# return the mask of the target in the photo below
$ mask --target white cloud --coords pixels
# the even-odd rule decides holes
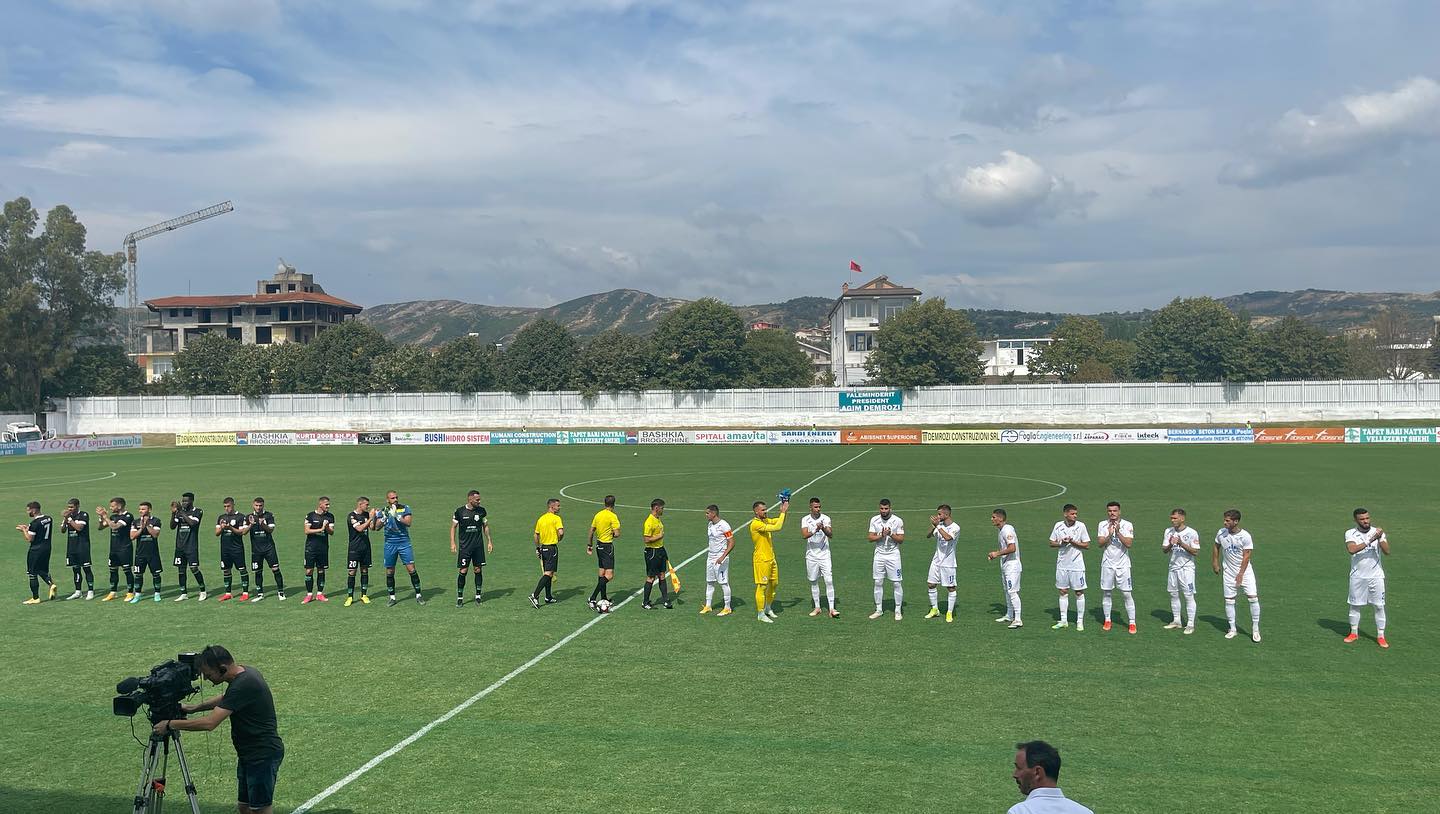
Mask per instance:
[[[930,176],[930,192],[937,200],[956,207],[970,220],[983,226],[1008,226],[1056,217],[1066,213],[1082,214],[1094,194],[1079,192],[1072,183],[1049,171],[1030,157],[1007,149],[997,161],[977,166],[961,167],[951,164],[936,169]]]
[[[22,166],[48,170],[58,173],[76,175],[86,175],[95,170],[103,167],[103,162],[114,161],[122,152],[107,144],[93,141],[69,141],[50,149],[42,156],[21,162]]]
[[[389,236],[377,236],[368,238],[363,241],[363,245],[370,251],[379,254],[384,254],[393,251],[399,244],[397,240]]]
[[[1372,158],[1393,153],[1408,144],[1440,140],[1440,83],[1422,75],[1401,82],[1394,90],[1342,97],[1315,114],[1293,109],[1285,113],[1264,135],[1263,141],[1249,158],[1225,165],[1218,176],[1222,182],[1243,187],[1273,186],[1316,177],[1349,173]]]

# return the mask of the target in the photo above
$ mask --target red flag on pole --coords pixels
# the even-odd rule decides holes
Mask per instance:
[[[852,260],[850,263],[850,271],[857,273],[862,273],[862,269],[860,265],[856,262]]]

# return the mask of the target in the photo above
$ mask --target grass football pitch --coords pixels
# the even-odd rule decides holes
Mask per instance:
[[[236,448],[155,449],[0,460],[0,503],[13,527],[32,498],[55,516],[72,495],[88,510],[116,494],[164,506],[188,489],[207,514],[202,551],[211,600],[176,604],[175,568],[165,567],[165,603],[54,602],[25,608],[25,542],[15,530],[0,551],[0,811],[127,811],[141,770],[130,721],[110,713],[114,683],[185,651],[219,642],[262,671],[274,690],[286,750],[276,808],[287,813],[555,645],[559,648],[316,804],[314,812],[1001,811],[1020,799],[1009,775],[1015,742],[1042,737],[1062,749],[1064,791],[1100,812],[1411,811],[1440,795],[1436,739],[1440,636],[1421,599],[1437,597],[1435,451],[1428,447],[816,447]],[[748,532],[737,533],[734,617],[700,616],[704,557],[685,565],[676,609],[643,611],[636,600],[601,618],[585,608],[596,572],[582,545],[598,500],[617,493],[623,530],[611,598],[625,599],[643,584],[639,529],[651,497],[665,497],[668,550],[677,565],[704,547],[702,506],[715,501],[735,527],[750,518],[750,502],[814,480],[779,536],[780,620],[756,623]],[[429,604],[385,607],[378,532],[369,606],[301,605],[302,518],[323,492],[341,518],[359,493],[378,500],[392,487],[414,508],[416,560]],[[1055,631],[1054,553],[1044,541],[1067,500],[1093,528],[1108,499],[1119,499],[1138,530],[1133,555],[1139,635],[1101,631],[1098,551],[1088,554],[1087,629]],[[290,601],[243,605],[214,601],[221,579],[212,521],[225,494],[243,506],[260,493],[278,518],[277,540]],[[1378,649],[1368,609],[1360,642],[1345,646],[1348,561],[1341,542],[1353,507],[1366,505],[1393,540],[1387,564],[1390,650]],[[1255,538],[1264,643],[1224,639],[1224,605],[1207,553],[1223,509],[1240,507]],[[1202,535],[1198,632],[1171,631],[1160,539],[1170,508],[1179,505]],[[871,553],[864,528],[879,498],[889,496],[911,532],[904,546],[905,618],[872,620]],[[448,517],[471,487],[482,491],[495,538],[481,604],[457,609]],[[808,496],[821,496],[836,528],[834,557],[841,619],[812,618],[797,519]],[[925,520],[940,501],[952,504],[962,529],[957,621],[928,620],[925,578],[933,547]],[[236,784],[228,723],[211,734],[187,733],[184,740],[205,812],[233,811]],[[992,621],[1002,610],[989,510],[1005,505],[1021,539],[1026,628],[1011,631]],[[534,611],[525,599],[539,575],[530,533],[549,496],[562,495],[567,532],[556,586],[561,603]],[[336,535],[327,592],[344,598],[344,541]],[[72,586],[59,537],[51,565],[63,598]],[[93,540],[97,588],[107,587],[104,533]],[[178,771],[171,761],[169,810],[184,810]]]

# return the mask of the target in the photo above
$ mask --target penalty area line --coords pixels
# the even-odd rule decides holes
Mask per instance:
[[[488,686],[362,765],[295,808],[293,814],[305,814],[388,759],[414,743],[434,729],[455,717],[515,679],[608,617],[600,613],[566,636]],[[794,490],[798,492],[811,486],[868,453],[873,447],[868,448]],[[701,549],[674,568],[677,571],[706,554],[708,549]],[[612,612],[617,611],[642,594],[638,589],[615,606]],[[750,525],[748,520],[740,529]]]

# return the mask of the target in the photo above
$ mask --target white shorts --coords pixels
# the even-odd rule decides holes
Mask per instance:
[[[1236,574],[1222,570],[1222,579],[1223,595],[1226,600],[1237,598]],[[1254,597],[1258,596],[1257,584],[1253,567],[1247,567],[1241,586],[1246,597]]]
[[[1066,589],[1081,590],[1086,590],[1085,572],[1082,570],[1065,570],[1057,569],[1055,583],[1057,589],[1066,590]]]
[[[872,572],[873,580],[879,581],[888,579],[893,582],[898,582],[902,581],[901,566],[901,560],[898,552],[891,554],[877,554],[874,558]]]
[[[1349,604],[1359,606],[1367,604],[1382,608],[1385,604],[1385,578],[1381,576],[1372,578],[1351,578],[1349,585]]]
[[[1195,580],[1196,570],[1193,563],[1184,568],[1168,570],[1167,589],[1170,594],[1195,595]]]
[[[729,584],[729,573],[730,559],[728,558],[723,562],[717,564],[714,560],[707,558],[706,569],[706,583],[714,583]]]
[[[1006,593],[1018,593],[1020,590],[1022,569],[1018,562],[1013,564],[1002,565],[1000,573],[1002,586]]]
[[[822,578],[828,583],[833,581],[831,557],[828,552],[821,558],[806,557],[807,580],[814,582]]]
[[[938,585],[948,587],[957,587],[956,575],[957,569],[955,566],[944,566],[936,564],[932,561],[929,570],[927,582],[932,585]]]
[[[1122,591],[1127,592],[1132,590],[1131,570],[1128,566],[1116,567],[1101,563],[1100,586],[1102,590],[1112,590],[1117,588]]]

